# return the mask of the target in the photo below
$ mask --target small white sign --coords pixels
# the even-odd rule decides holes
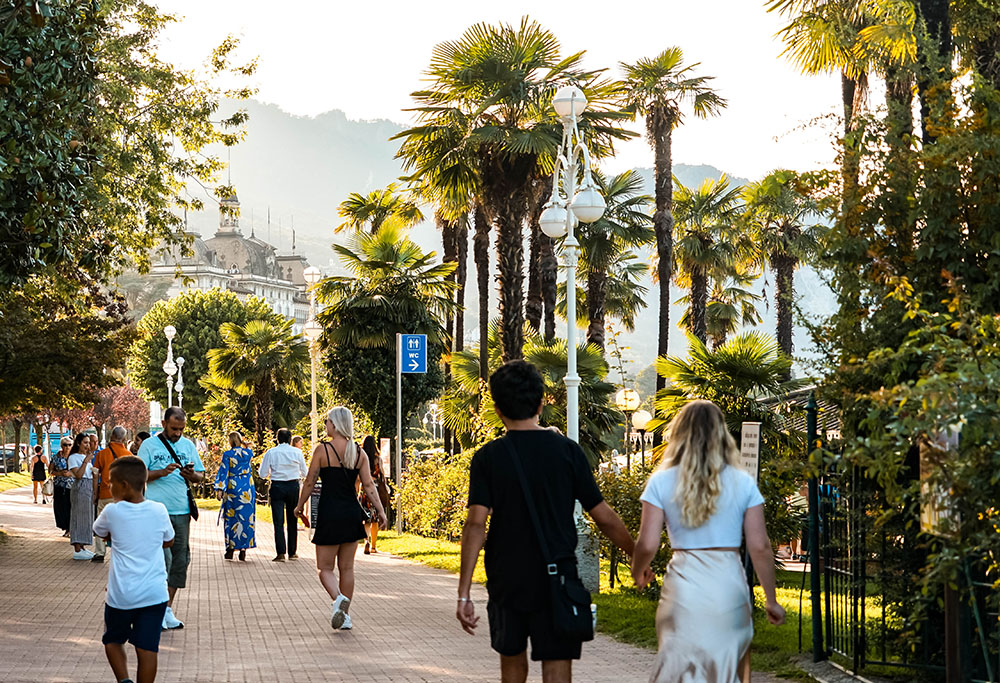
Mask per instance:
[[[757,422],[743,422],[742,426],[740,448],[740,459],[739,466],[745,471],[753,477],[755,481],[759,480],[760,431],[761,423]]]

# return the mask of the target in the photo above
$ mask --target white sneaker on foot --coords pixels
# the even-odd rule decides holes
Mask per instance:
[[[341,594],[334,600],[331,618],[331,625],[333,629],[340,629],[347,617],[346,611],[350,605],[350,599]]]
[[[173,615],[172,610],[168,605],[165,612],[162,624],[162,628],[168,630],[184,628],[184,624]]]
[[[349,614],[345,616],[344,621],[339,630],[352,630],[352,622]]]
[[[73,560],[88,561],[95,557],[93,553],[85,549],[81,549],[80,551],[75,551],[73,554]]]

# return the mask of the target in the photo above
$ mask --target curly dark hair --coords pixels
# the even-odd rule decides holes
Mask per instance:
[[[523,360],[513,360],[504,364],[492,374],[489,380],[490,390],[495,406],[504,417],[513,420],[527,419],[537,414],[544,394],[544,384],[542,376],[536,367]]]

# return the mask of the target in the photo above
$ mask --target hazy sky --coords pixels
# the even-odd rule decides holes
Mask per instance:
[[[804,77],[780,55],[782,46],[774,36],[782,20],[764,11],[761,0],[673,0],[626,2],[529,2],[481,3],[441,0],[427,2],[314,0],[284,3],[256,0],[160,0],[159,7],[184,19],[167,31],[161,54],[181,66],[196,67],[227,33],[242,37],[242,56],[259,56],[258,99],[275,104],[293,114],[311,116],[333,109],[343,109],[351,119],[386,118],[406,124],[410,93],[419,87],[434,44],[458,38],[474,22],[518,22],[526,13],[558,36],[565,54],[585,49],[587,68],[608,68],[617,76],[617,63],[654,55],[671,45],[683,48],[687,62],[700,62],[699,74],[716,76],[715,87],[730,103],[721,117],[704,121],[692,118],[675,134],[674,161],[680,163],[708,163],[736,175],[755,178],[776,167],[804,169],[831,164],[834,154],[829,134],[834,124],[815,121],[836,112],[839,86],[835,77]],[[652,164],[652,153],[642,138],[619,147],[616,159],[607,163],[608,171]]]

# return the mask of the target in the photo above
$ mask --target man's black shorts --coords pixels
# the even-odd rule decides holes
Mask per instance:
[[[547,608],[529,611],[525,611],[508,608],[490,601],[487,606],[492,648],[502,655],[511,656],[518,655],[526,650],[529,637],[531,641],[531,660],[536,661],[554,661],[580,659],[582,647],[581,641],[569,641],[558,638],[554,632],[551,612]]]
[[[168,603],[164,603],[133,609],[120,609],[105,605],[105,621],[106,629],[102,639],[103,644],[131,642],[137,648],[153,652],[158,652],[163,618]]]

